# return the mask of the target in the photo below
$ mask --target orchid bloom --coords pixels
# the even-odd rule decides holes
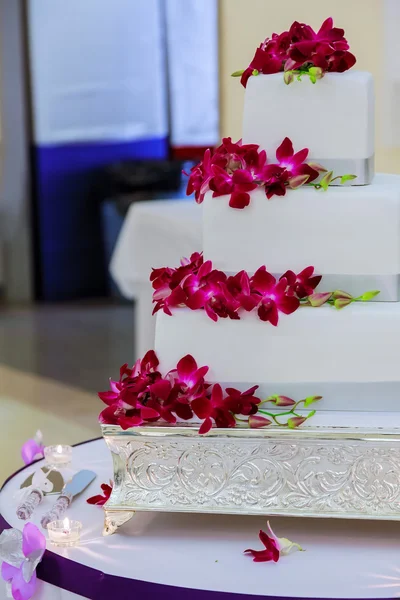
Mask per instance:
[[[124,430],[136,426],[144,425],[162,420],[172,424],[176,423],[177,419],[188,420],[196,416],[203,421],[199,430],[200,434],[207,433],[214,424],[218,427],[235,427],[237,421],[248,423],[250,428],[268,426],[273,421],[257,414],[259,412],[275,418],[260,408],[261,400],[254,394],[259,386],[254,386],[242,392],[234,388],[228,388],[224,391],[218,383],[213,385],[205,380],[209,367],[205,366],[199,367],[193,356],[187,355],[177,362],[177,366],[164,376],[157,370],[159,362],[156,354],[152,351],[147,353],[142,360],[138,360],[131,369],[126,363],[121,367],[119,381],[111,380],[111,391],[98,393],[100,397],[107,406],[100,414],[99,421],[104,424],[120,426]],[[301,402],[306,406],[322,398],[319,396],[310,396],[296,403],[286,396],[272,395],[264,403],[270,401],[278,408],[284,407],[288,417],[287,407],[295,408]],[[292,410],[286,423],[278,423],[294,429],[313,415],[314,411],[303,417],[299,416]],[[104,494],[89,499],[88,503],[101,505],[106,502],[111,492],[112,485],[103,484],[101,488]],[[254,292],[259,297],[262,302],[259,292]]]
[[[275,277],[266,271],[265,266],[259,268],[252,278],[252,287],[261,294],[261,302],[258,309],[259,318],[263,321],[269,321],[272,325],[277,326],[279,319],[279,312],[286,314],[292,314],[300,305],[298,298],[288,295],[287,290],[288,285],[287,280],[283,278],[277,283]]]
[[[212,389],[211,397],[202,396],[192,401],[192,408],[197,417],[204,420],[199,430],[199,434],[205,434],[211,429],[213,419],[218,427],[235,427],[236,423],[235,419],[233,415],[225,404],[224,400],[223,391],[219,384],[215,384]]]
[[[0,536],[0,560],[2,561],[1,574],[14,600],[29,600],[35,593],[37,580],[36,573],[36,568],[43,556],[46,546],[46,541],[45,537],[37,527],[31,523],[26,523],[22,532],[16,529],[10,529],[4,530]]]
[[[256,550],[248,549],[243,552],[253,557],[253,562],[270,562],[268,561],[278,562],[281,556],[289,554],[293,550],[304,551],[299,544],[292,542],[286,538],[278,538],[274,533],[268,520],[267,525],[268,533],[260,530],[259,535],[259,539],[264,546],[264,550]]]
[[[333,27],[333,19],[330,17],[325,20],[317,33],[309,26],[295,22],[292,26],[289,32],[293,41],[288,50],[288,57],[289,59],[285,65],[285,70],[290,69],[296,69],[300,67],[305,63],[311,63],[315,66],[321,68],[325,71],[337,71],[342,72],[352,67],[356,61],[355,56],[348,51],[349,45],[344,37],[344,30],[342,29]],[[344,64],[337,60],[339,55]]]
[[[351,68],[356,63],[356,58],[349,50],[349,45],[344,36],[344,30],[333,26],[333,19],[330,17],[324,21],[317,33],[307,24],[295,22],[291,25],[290,29],[279,34],[273,34],[271,38],[267,38],[256,50],[255,54],[249,66],[243,71],[236,71],[232,76],[241,76],[241,84],[246,88],[249,78],[254,75],[277,73],[281,71],[289,71],[301,69],[306,69],[310,66],[320,69],[320,78],[326,71],[343,72]]]
[[[298,298],[302,299],[313,294],[315,289],[319,284],[322,278],[320,275],[314,275],[314,266],[309,266],[304,269],[297,275],[291,270],[286,271],[281,277],[286,279],[290,288],[291,288]]]
[[[87,499],[86,502],[89,504],[93,505],[102,506],[107,502],[111,495],[113,487],[113,483],[110,479],[109,485],[104,483],[100,486],[103,493],[103,494],[96,495]]]

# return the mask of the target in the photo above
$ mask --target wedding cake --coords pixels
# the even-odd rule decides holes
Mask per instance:
[[[366,290],[381,290],[369,303],[353,303],[341,312],[324,305],[315,310],[305,307],[292,314],[280,316],[277,327],[266,326],[259,319],[256,311],[244,312],[240,319],[210,320],[205,311],[184,308],[174,311],[173,317],[161,312],[157,315],[156,350],[164,371],[169,371],[184,354],[191,353],[200,364],[210,365],[209,379],[244,389],[254,383],[260,385],[262,397],[276,390],[285,395],[298,398],[317,393],[323,397],[312,424],[360,424],[387,422],[386,412],[396,414],[400,392],[400,371],[398,367],[400,352],[400,307],[399,302],[400,244],[400,176],[373,173],[374,139],[374,94],[371,74],[352,70],[345,73],[327,73],[314,84],[307,75],[286,84],[281,73],[252,75],[247,82],[243,123],[243,143],[256,143],[274,163],[276,148],[288,136],[297,150],[308,146],[311,161],[343,173],[358,173],[357,177],[341,185],[331,186],[322,193],[307,185],[288,191],[283,198],[275,196],[268,200],[263,186],[250,191],[250,202],[243,210],[229,206],[230,196],[207,191],[203,204],[203,238],[204,260],[211,260],[215,268],[231,274],[244,270],[253,275],[262,264],[277,278],[289,269],[298,272],[312,264],[323,279],[316,290],[344,290],[356,298]]]
[[[354,70],[355,59],[341,29],[334,27],[331,18],[325,21],[318,32],[296,21],[289,30],[262,42],[248,68],[236,73],[245,88],[243,139],[236,144],[226,137],[215,151],[207,151],[202,162],[191,170],[188,189],[203,206],[203,251],[175,268],[155,269],[151,276],[157,317],[155,347],[160,373],[173,373],[182,357],[191,355],[199,366],[207,365],[207,382],[242,391],[257,384],[257,396],[264,398],[277,394],[290,398],[323,397],[312,425],[383,425],[396,414],[400,388],[398,357],[400,353],[400,175],[374,174],[374,93],[371,73]],[[203,410],[170,411],[180,420],[197,421]],[[148,413],[150,422],[161,414],[158,406],[164,400],[153,395],[144,402],[156,412]]]
[[[182,260],[181,265],[152,269],[154,311],[157,315],[155,348],[131,368],[122,366],[119,380],[111,382],[111,391],[99,394],[107,406],[101,414],[103,433],[114,455],[120,489],[114,490],[107,512],[129,506],[175,510],[234,512],[261,512],[337,516],[396,518],[400,510],[399,437],[400,357],[400,175],[374,174],[374,94],[371,74],[352,69],[356,61],[341,30],[328,18],[317,32],[307,25],[295,22],[288,31],[268,37],[258,48],[248,68],[235,73],[245,88],[243,139],[236,143],[225,137],[218,148],[206,151],[203,160],[190,171],[188,191],[203,208],[203,251]],[[160,479],[155,482],[156,468],[160,467]]]

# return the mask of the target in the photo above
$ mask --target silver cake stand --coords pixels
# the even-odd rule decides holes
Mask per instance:
[[[200,436],[196,425],[162,426],[158,424],[133,428],[124,431],[118,426],[102,425],[102,433],[113,457],[114,475],[114,489],[105,507],[105,535],[112,534],[138,511],[149,511],[293,516],[399,520],[400,516],[400,429],[318,428],[309,427],[294,430],[275,428],[252,430],[247,428],[213,429],[205,436]]]

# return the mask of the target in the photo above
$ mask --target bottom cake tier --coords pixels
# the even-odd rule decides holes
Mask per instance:
[[[323,396],[311,425],[332,426],[400,426],[400,303],[369,303],[351,305],[340,311],[326,306],[315,308],[303,307],[291,315],[280,315],[278,327],[261,321],[255,313],[245,313],[240,320],[220,319],[215,323],[201,310],[178,309],[170,316],[158,312],[157,319],[155,348],[163,373],[173,369],[182,356],[189,353],[196,358],[198,365],[209,365],[208,381],[232,385],[242,390],[254,384],[261,386],[256,395],[264,398],[272,394],[286,395],[297,400],[312,395]]]
[[[324,428],[291,430],[274,428],[255,430],[241,428],[227,429],[212,429],[206,436],[200,436],[196,425],[172,426],[146,425],[123,431],[118,426],[102,425],[103,435],[113,457],[114,473],[114,485],[111,497],[105,506],[105,534],[111,534],[137,512],[150,510],[182,512],[240,514],[251,514],[396,520],[400,518],[400,431],[352,428],[334,429]]]

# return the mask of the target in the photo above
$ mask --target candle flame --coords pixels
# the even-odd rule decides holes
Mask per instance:
[[[63,449],[62,450],[62,445],[58,445],[56,448],[56,452],[60,454],[62,453]]]
[[[68,517],[63,520],[63,526],[65,530],[69,530],[70,528],[70,522]]]

